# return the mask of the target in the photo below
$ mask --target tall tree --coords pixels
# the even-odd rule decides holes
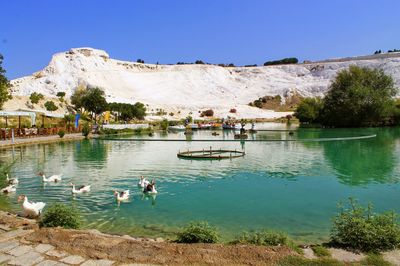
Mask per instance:
[[[1,110],[3,106],[6,101],[12,98],[10,92],[9,94],[9,89],[11,86],[6,76],[5,75],[6,71],[2,66],[3,61],[3,57],[0,53],[0,108]]]
[[[85,110],[92,112],[94,115],[94,119],[96,123],[97,120],[97,116],[107,110],[108,105],[105,98],[105,94],[104,91],[99,88],[95,87],[94,88],[90,88],[85,91],[84,95],[81,100],[81,103]]]
[[[396,94],[397,90],[394,85],[392,77],[387,75],[381,70],[354,66],[350,66],[348,70],[346,69],[338,73],[337,77],[332,83],[328,92],[324,100],[324,106],[322,110],[322,116],[323,124],[331,126],[341,127],[362,126],[367,126],[380,125],[390,116],[394,106],[394,102],[393,98]]]

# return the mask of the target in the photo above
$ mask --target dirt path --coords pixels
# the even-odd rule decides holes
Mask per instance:
[[[47,229],[37,230],[29,235],[23,238],[30,243],[43,244],[50,244],[57,249],[64,250],[71,254],[75,254],[95,259],[105,259],[115,261],[121,263],[136,263],[157,264],[180,265],[208,265],[212,264],[217,265],[272,265],[282,258],[295,253],[286,247],[267,247],[236,245],[208,244],[180,244],[165,242],[157,242],[152,239],[138,239],[126,237],[113,236],[102,234],[94,230],[88,231],[57,229]]]

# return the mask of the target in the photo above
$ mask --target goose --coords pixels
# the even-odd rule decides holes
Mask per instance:
[[[91,191],[90,190],[91,185],[84,185],[80,186],[77,190],[75,187],[75,184],[71,183],[72,189],[72,193],[75,194],[79,194],[87,192]]]
[[[114,190],[114,194],[118,202],[128,200],[130,195],[130,191],[128,190],[126,190],[121,192],[115,191]]]
[[[139,187],[143,188],[147,187],[147,186],[150,182],[145,178],[142,176],[141,175],[140,180],[138,184]]]
[[[153,195],[158,193],[155,187],[155,180],[154,180],[146,186],[143,191],[143,193],[147,194],[151,194]]]
[[[41,202],[29,202],[27,196],[23,195],[20,195],[18,198],[18,202],[24,201],[22,205],[25,215],[29,217],[38,217],[41,213],[46,204],[47,203]]]
[[[44,174],[45,173],[39,173],[39,177],[40,176],[42,177],[42,181],[45,182],[58,182],[62,180],[62,176],[61,174],[59,175],[53,175],[47,178],[46,177]]]
[[[1,192],[6,194],[16,192],[16,188],[15,185],[11,185],[11,184],[6,187],[0,190]]]
[[[18,178],[11,178],[10,180],[8,173],[6,173],[6,180],[9,185],[17,185],[19,182]]]

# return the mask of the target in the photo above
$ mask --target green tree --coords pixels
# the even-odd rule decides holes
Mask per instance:
[[[88,111],[94,114],[94,119],[96,123],[97,120],[97,116],[107,110],[108,105],[105,98],[105,94],[104,91],[99,88],[95,87],[94,88],[90,88],[86,90],[82,98],[81,99],[81,103],[84,108]]]
[[[117,117],[126,121],[130,120],[134,118],[140,119],[144,119],[145,114],[146,110],[145,105],[139,102],[135,103],[134,105],[125,103],[115,103],[115,102],[109,104],[109,110],[117,113]]]
[[[65,114],[63,120],[66,124],[68,128],[69,128],[72,123],[74,123],[75,119],[75,115],[73,114]]]
[[[136,102],[133,106],[133,116],[137,118],[138,119],[143,120],[145,116],[146,112],[146,108],[144,104],[139,102]]]
[[[393,79],[381,70],[355,66],[350,66],[348,70],[340,71],[331,85],[329,90],[324,100],[324,105],[321,116],[324,125],[340,127],[363,126],[368,126],[381,125],[388,117],[392,116],[393,108],[395,104],[393,98],[396,94],[397,90],[394,85]]]
[[[2,66],[3,61],[3,57],[0,53],[0,109],[2,108],[4,103],[8,100],[12,98],[10,92],[9,94],[9,89],[11,86],[6,76],[5,75],[6,71]]]
[[[31,92],[30,99],[31,103],[33,104],[37,104],[40,100],[44,99],[44,95],[40,93],[34,92],[32,94]]]
[[[80,112],[81,114],[82,112],[83,104],[82,100],[86,93],[86,87],[82,85],[79,85],[75,90],[72,96],[71,97],[71,104],[74,105],[75,110]]]
[[[58,97],[59,97],[60,101],[63,102],[64,100],[64,98],[66,94],[65,92],[59,92],[55,95]]]
[[[322,109],[323,105],[323,102],[321,98],[304,98],[300,103],[296,109],[294,115],[298,118],[300,122],[305,123],[303,122],[312,123],[318,123],[320,119],[320,113]]]
[[[47,101],[44,105],[47,111],[54,111],[58,109],[58,108],[53,101]]]

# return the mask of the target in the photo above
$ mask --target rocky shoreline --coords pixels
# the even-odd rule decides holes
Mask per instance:
[[[245,265],[289,265],[286,259],[299,259],[304,263],[299,265],[307,265],[312,262],[317,262],[321,263],[321,259],[316,256],[310,247],[306,246],[302,248],[303,256],[284,246],[271,247],[248,245],[207,244],[180,244],[168,241],[161,238],[138,238],[126,235],[121,236],[105,234],[95,230],[74,230],[58,228],[39,228],[36,220],[26,219],[11,213],[0,211],[0,265],[79,265],[86,266],[97,265],[101,266],[116,265]],[[367,258],[367,254],[358,254],[343,250],[330,248],[331,257],[322,259],[322,261],[339,263],[331,265],[364,265],[363,261]],[[400,265],[400,250],[382,253],[384,259],[394,265]]]

